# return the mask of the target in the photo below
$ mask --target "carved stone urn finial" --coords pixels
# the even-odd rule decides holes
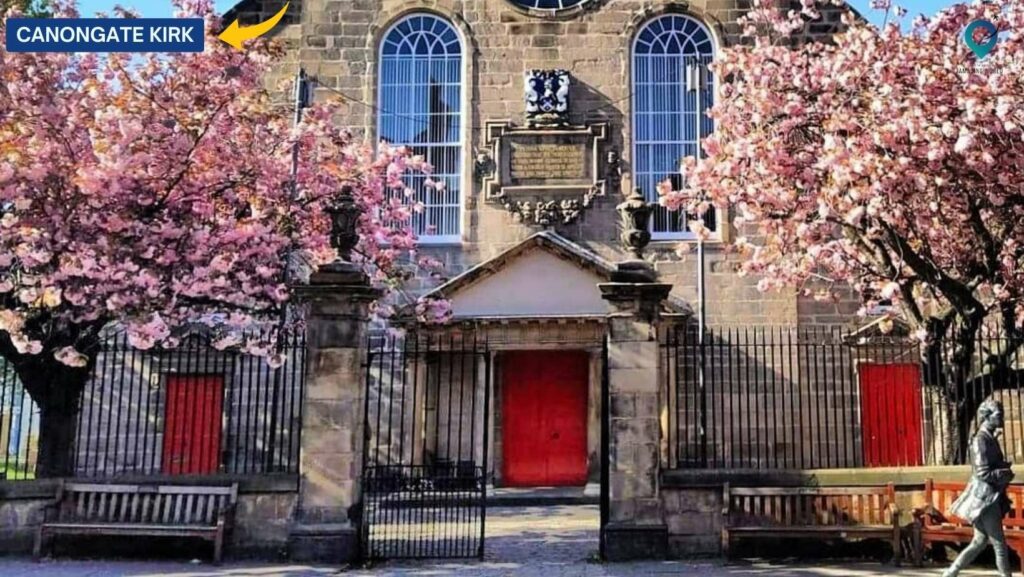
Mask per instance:
[[[622,222],[622,233],[620,238],[624,245],[628,249],[639,259],[643,259],[643,252],[651,240],[651,234],[649,230],[649,221],[654,207],[647,202],[640,190],[636,189],[625,201],[617,206]]]
[[[351,186],[346,185],[341,190],[339,195],[326,210],[331,220],[331,227],[330,240],[332,247],[338,251],[339,259],[344,262],[350,262],[352,251],[358,243],[359,238],[356,228],[360,212],[355,200]]]

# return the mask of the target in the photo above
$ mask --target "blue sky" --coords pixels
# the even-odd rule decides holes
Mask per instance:
[[[115,4],[120,4],[138,9],[147,17],[170,17],[173,11],[170,0],[123,0],[119,2],[110,0],[79,0],[79,5],[83,15],[90,16],[97,11],[110,11]],[[952,0],[893,0],[908,10],[908,20],[920,13],[930,16],[939,10],[956,2]],[[881,24],[881,13],[868,8],[869,0],[848,0],[872,21],[877,24]],[[235,0],[217,0],[216,4],[219,11],[224,12],[235,4]]]

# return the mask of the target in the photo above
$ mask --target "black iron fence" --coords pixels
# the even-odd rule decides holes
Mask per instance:
[[[367,429],[364,457],[362,547],[366,559],[482,557],[484,549],[490,394],[490,358],[487,347],[472,336],[431,336],[411,335],[403,339],[375,338],[371,341],[365,367],[366,389],[365,414]]]
[[[998,333],[983,331],[976,336],[970,371],[952,370],[953,344],[941,343],[933,363],[922,362],[922,343],[908,337],[850,333],[830,327],[806,328],[750,327],[710,329],[701,336],[693,325],[672,331],[663,342],[664,391],[667,414],[665,461],[669,467],[716,469],[790,469],[903,467],[965,463],[967,440],[976,428],[975,411],[982,400],[990,397],[1004,403],[1006,418],[1003,445],[1008,459],[1024,463],[1024,379],[1021,375],[1024,359],[1014,344]],[[996,352],[1001,355],[1002,369],[994,372],[988,362]]]
[[[103,342],[91,379],[82,392],[73,453],[73,469],[75,477],[100,478],[127,476],[297,473],[301,422],[301,403],[305,373],[306,349],[303,335],[285,337],[282,352],[287,361],[279,368],[272,368],[264,358],[233,350],[217,351],[204,336],[189,336],[177,348],[142,351],[129,346],[125,333],[115,333]],[[34,478],[40,436],[38,408],[20,384],[11,366],[0,359],[0,446],[5,451],[0,461],[0,479],[23,480]]]
[[[38,448],[39,410],[17,378],[13,366],[0,358],[0,452],[0,480],[25,480],[34,478]]]

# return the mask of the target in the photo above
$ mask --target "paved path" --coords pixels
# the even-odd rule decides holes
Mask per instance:
[[[940,569],[895,568],[874,563],[851,563],[833,562],[817,565],[786,565],[761,563],[726,566],[711,562],[651,562],[603,565],[597,562],[597,507],[550,507],[546,508],[500,508],[489,510],[487,552],[485,561],[387,563],[368,568],[341,572],[335,568],[294,565],[229,564],[222,567],[191,563],[86,561],[57,560],[36,564],[26,560],[0,560],[0,576],[7,577],[316,577],[337,575],[359,577],[637,577],[645,576],[719,577],[938,577]],[[994,569],[965,572],[964,576],[978,577],[995,575]]]
[[[661,576],[688,577],[889,577],[939,577],[940,569],[891,568],[875,564],[834,564],[807,566],[785,566],[770,564],[725,567],[709,563],[658,562],[604,565],[589,563],[561,564],[525,559],[519,562],[451,563],[437,562],[381,566],[369,570],[339,571],[335,568],[285,565],[228,564],[217,568],[203,564],[174,563],[59,561],[36,564],[26,560],[11,560],[0,558],[0,575],[8,577],[303,577],[347,576],[446,577],[634,577]],[[984,570],[962,572],[965,577],[991,577],[995,575],[994,569]]]

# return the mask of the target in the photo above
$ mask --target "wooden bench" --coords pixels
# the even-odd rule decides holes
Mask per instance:
[[[914,563],[920,566],[923,562],[924,552],[929,545],[936,543],[963,544],[969,543],[973,537],[973,528],[967,521],[948,512],[953,503],[966,487],[966,483],[939,483],[926,478],[925,486],[924,505],[914,509]],[[1004,530],[1008,547],[1015,551],[1021,559],[1021,571],[1024,571],[1024,485],[1012,485],[1006,490],[1013,505],[1012,509],[1003,521]]]
[[[898,565],[901,558],[899,512],[895,504],[895,490],[892,484],[879,487],[839,488],[778,487],[762,488],[734,488],[726,483],[723,498],[723,526],[721,535],[723,555],[728,559],[732,541],[740,539],[771,538],[801,538],[855,540],[874,538],[889,541],[894,549],[893,562]]]
[[[56,499],[47,506],[44,512],[44,519],[37,532],[34,550],[35,559],[39,559],[52,536],[59,535],[197,537],[212,541],[214,545],[214,563],[220,563],[225,529],[230,526],[237,499],[237,483],[230,486],[209,486],[109,484],[62,482],[58,489]]]

